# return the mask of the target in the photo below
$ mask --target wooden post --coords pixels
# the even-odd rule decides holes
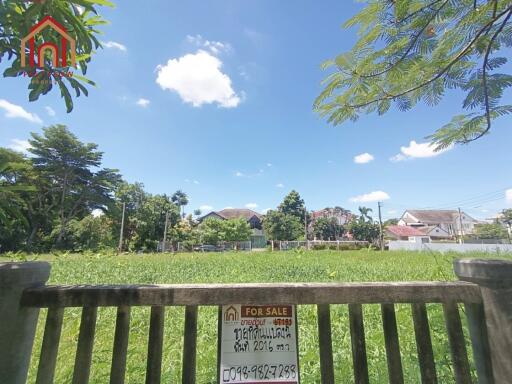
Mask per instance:
[[[0,379],[3,384],[26,384],[28,370],[39,312],[38,308],[20,306],[20,299],[24,290],[33,287],[43,286],[48,279],[50,272],[50,264],[45,262],[14,262],[10,263],[0,263]]]
[[[480,361],[477,365],[479,379],[483,377],[482,383],[486,382],[506,383],[511,381],[512,373],[512,261],[498,260],[461,259],[454,261],[454,270],[459,279],[479,284],[483,302],[483,313],[485,317],[484,323],[476,310],[467,312],[471,336],[473,340],[474,355],[485,357],[486,350],[490,350],[490,363]],[[494,381],[490,375],[491,369]],[[485,339],[487,335],[488,345]]]

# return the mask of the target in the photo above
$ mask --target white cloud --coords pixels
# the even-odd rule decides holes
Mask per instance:
[[[389,194],[383,191],[374,191],[369,193],[360,195],[350,198],[350,202],[355,202],[359,203],[372,202],[381,201],[390,199],[390,198]]]
[[[391,215],[395,214],[398,212],[395,210],[388,210],[387,213]]]
[[[419,143],[413,140],[409,142],[409,146],[401,146],[401,153],[397,154],[389,159],[393,162],[397,162],[413,158],[425,158],[434,157],[452,149],[453,145],[443,149],[436,152],[434,147],[431,142]]]
[[[139,106],[143,108],[145,108],[150,104],[150,100],[143,98],[139,98],[136,103]]]
[[[192,183],[198,185],[200,184],[199,181],[195,180],[193,180]]]
[[[271,163],[267,163],[267,165],[266,163],[267,167],[271,167],[274,165]]]
[[[188,35],[186,37],[186,41],[199,47],[208,50],[212,53],[216,55],[220,54],[222,52],[228,52],[232,50],[231,44],[224,42],[206,40],[199,34],[194,36]]]
[[[509,189],[505,191],[505,196],[507,203],[512,204],[512,189]]]
[[[231,206],[227,206],[227,207],[222,208],[224,209],[233,209],[233,207]]]
[[[267,208],[262,210],[261,211],[262,214],[266,214],[267,212],[271,210],[271,208]]]
[[[162,89],[167,90],[175,91],[185,103],[189,103],[196,107],[200,107],[205,104],[217,103],[220,107],[227,108],[237,107],[242,100],[240,96],[236,94],[232,87],[232,83],[230,77],[221,71],[222,63],[218,58],[203,50],[199,50],[196,54],[188,54],[176,59],[169,59],[166,65],[158,65],[157,70],[158,72],[156,81]]]
[[[284,188],[284,184],[280,183],[279,183],[275,185],[277,186],[275,187],[280,188]]]
[[[243,177],[245,176],[244,173],[240,172],[241,171],[236,171],[235,174],[236,177]]]
[[[9,148],[19,152],[26,153],[28,153],[28,149],[31,148],[31,147],[30,143],[26,140],[15,139],[11,139],[11,144],[8,145]]]
[[[27,112],[23,107],[13,104],[4,99],[0,99],[0,108],[5,111],[5,117],[10,118],[22,118],[33,123],[42,124],[43,122],[37,114]]]
[[[46,106],[45,108],[47,112],[48,115],[52,117],[56,116],[56,112],[49,106]]]
[[[212,206],[208,205],[202,205],[198,208],[202,211],[210,211],[214,208]]]
[[[258,207],[258,204],[254,203],[247,203],[245,206],[245,207],[250,209],[254,209]]]
[[[357,164],[364,164],[372,161],[373,159],[374,161],[374,156],[369,153],[363,153],[354,157],[354,162]]]
[[[108,41],[106,42],[102,42],[102,45],[107,48],[112,49],[116,49],[125,52],[127,51],[127,47],[124,45],[120,43],[113,41]]]

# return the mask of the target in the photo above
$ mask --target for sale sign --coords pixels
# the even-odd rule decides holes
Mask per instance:
[[[296,318],[296,306],[286,305],[227,305],[222,307],[219,321],[221,322],[219,340],[219,384],[236,384],[240,383],[247,384],[269,383],[282,384],[299,384],[298,352]]]

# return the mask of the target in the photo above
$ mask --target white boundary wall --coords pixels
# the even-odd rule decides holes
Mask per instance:
[[[434,251],[445,252],[452,251],[465,253],[466,252],[473,252],[477,251],[484,252],[512,252],[512,244],[475,244],[443,243],[417,243],[406,241],[389,241],[389,250],[400,250],[423,251]]]

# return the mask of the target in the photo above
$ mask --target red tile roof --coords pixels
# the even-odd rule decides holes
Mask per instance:
[[[394,225],[390,225],[385,229],[396,236],[400,237],[417,236],[425,236],[425,234],[419,230],[413,227],[407,226]]]

